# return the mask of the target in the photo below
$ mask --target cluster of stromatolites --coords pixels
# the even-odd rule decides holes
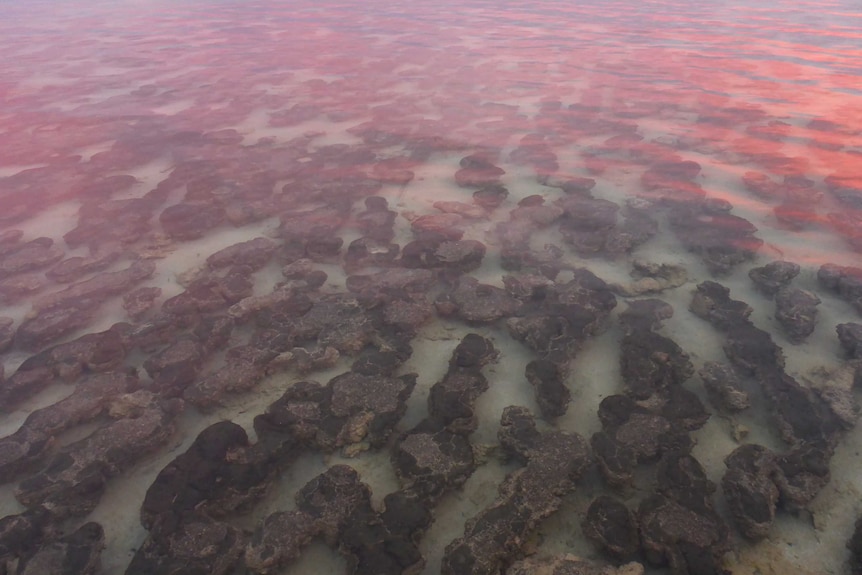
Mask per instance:
[[[470,480],[488,453],[499,455],[506,472],[486,506],[474,510],[441,554],[444,574],[550,573],[639,575],[645,562],[678,575],[721,574],[735,533],[756,541],[769,535],[776,513],[804,509],[829,479],[829,461],[844,430],[856,422],[851,385],[807,387],[786,371],[782,347],[750,318],[751,308],[713,280],[698,284],[689,309],[720,332],[727,360],[698,364],[663,325],[675,312],[662,298],[617,300],[678,289],[688,281],[684,267],[632,258],[632,282],[608,283],[582,264],[585,257],[620,263],[658,234],[662,225],[716,277],[755,259],[762,244],[755,227],[699,185],[703,166],[659,145],[639,147],[636,123],[596,120],[587,109],[545,101],[535,119],[551,127],[555,118],[579,118],[580,135],[611,137],[587,159],[594,176],[612,159],[632,161],[640,174],[637,196],[617,204],[593,178],[561,173],[553,137],[530,131],[510,150],[358,124],[349,130],[362,143],[321,145],[312,132],[282,144],[267,139],[248,145],[237,131],[161,133],[168,128],[140,126],[140,147],[123,138],[75,180],[79,194],[38,192],[68,172],[57,163],[3,181],[17,190],[2,223],[20,222],[36,212],[29,198],[81,201],[77,224],[59,240],[7,229],[0,234],[0,299],[10,305],[29,300],[33,309],[20,323],[0,317],[0,350],[23,358],[8,378],[0,372],[0,404],[5,411],[27,408],[41,392],[64,384],[70,391],[62,400],[32,411],[16,431],[0,439],[0,480],[13,483],[21,511],[0,519],[0,570],[22,574],[95,574],[110,527],[86,520],[108,490],[155,453],[164,453],[198,422],[184,448],[158,470],[140,505],[140,518],[146,534],[132,556],[126,574],[197,574],[276,573],[298,559],[315,538],[343,555],[351,573],[410,574],[425,569],[424,542],[439,508]],[[693,453],[697,433],[711,416],[692,384],[696,372],[712,405],[726,417],[765,402],[785,449],[745,443],[728,455],[719,490]],[[782,260],[749,269],[750,279],[775,305],[776,336],[800,346],[817,330],[819,295],[793,284],[801,266]],[[570,404],[579,400],[578,356],[610,327],[619,342],[620,385],[598,405],[598,423],[588,439],[565,428]],[[375,499],[359,465],[331,464],[294,493],[294,507],[262,510],[261,503],[298,459],[313,453],[361,458],[367,452],[388,456],[398,488]],[[412,372],[413,346],[432,320],[476,330],[458,339],[442,377],[427,389],[427,409],[409,424],[403,420],[423,374]],[[207,254],[201,267],[177,278],[182,290],[164,298],[160,261],[182,242],[201,242],[231,228],[267,224],[272,231]],[[543,522],[572,502],[583,503],[582,531],[609,564],[564,554],[529,556]],[[480,422],[482,396],[502,379],[490,370],[503,345],[522,345],[527,359],[514,377],[534,394],[530,406],[512,405]],[[814,207],[804,200],[815,182],[798,175],[779,186],[760,173],[742,177],[747,190],[779,201],[773,213],[784,226],[803,227]],[[432,202],[425,212],[398,211],[404,191],[432,155],[454,160],[450,176],[460,195]],[[851,310],[862,311],[862,269],[826,264],[816,273],[826,298],[835,293]],[[145,194],[128,195],[141,181],[129,175],[99,175],[145,164],[162,153],[171,159],[170,174]],[[214,419],[262,389],[273,393],[267,407],[249,414],[250,427]],[[862,359],[862,326],[848,321],[835,327],[851,369]],[[515,191],[503,166],[526,170],[537,193]],[[497,427],[497,450],[477,445],[473,436],[483,424]],[[860,243],[847,218],[832,213],[831,221],[852,246]],[[129,320],[93,329],[113,304]],[[859,528],[849,543],[855,571],[862,562]],[[854,198],[833,180],[826,185],[844,203]]]

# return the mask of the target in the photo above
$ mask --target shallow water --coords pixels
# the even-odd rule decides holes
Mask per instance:
[[[670,303],[675,313],[656,331],[685,350],[694,369],[678,385],[698,396],[712,417],[690,434],[693,455],[717,487],[708,497],[709,517],[727,524],[727,536],[704,552],[731,573],[851,573],[847,548],[861,506],[853,363],[836,335],[836,325],[860,321],[862,291],[838,293],[817,277],[823,263],[862,267],[862,18],[853,2],[733,2],[696,6],[683,2],[412,2],[395,8],[384,2],[125,2],[0,3],[0,314],[13,320],[4,352],[0,436],[12,435],[30,414],[68,397],[95,372],[136,373],[132,388],[166,411],[163,436],[144,449],[124,443],[87,463],[104,486],[21,502],[21,486],[98,431],[129,417],[106,406],[130,401],[122,392],[52,428],[37,457],[0,486],[0,513],[11,517],[47,505],[49,519],[14,545],[0,539],[0,560],[22,573],[35,552],[93,520],[105,529],[99,567],[77,573],[122,573],[156,530],[141,525],[140,508],[157,475],[214,422],[234,420],[264,452],[252,422],[299,380],[326,383],[349,370],[359,355],[410,342],[392,376],[416,373],[416,385],[377,442],[366,436],[320,446],[312,439],[296,460],[268,461],[260,495],[238,510],[201,512],[237,530],[236,554],[271,513],[294,509],[296,492],[329,467],[347,463],[369,484],[372,514],[384,512],[384,495],[411,487],[390,461],[408,432],[428,416],[428,392],[446,376],[450,357],[464,334],[477,333],[492,341],[498,356],[480,370],[491,386],[475,399],[476,428],[462,434],[476,449],[475,469],[426,502],[433,519],[412,540],[423,559],[403,572],[438,573],[469,519],[494,504],[505,478],[523,466],[499,445],[500,416],[508,405],[526,406],[541,429],[591,436],[604,428],[596,413],[603,398],[626,392],[623,312],[636,297],[604,284],[596,292],[615,291],[616,305],[576,337],[562,358],[517,340],[509,319],[538,313],[540,296],[494,305],[482,318],[475,315],[494,288],[484,287],[463,302],[454,292],[467,276],[501,289],[504,276],[543,276],[554,294],[586,268],[610,285],[631,283],[634,262],[668,263],[686,272],[679,284],[642,294]],[[727,334],[688,310],[697,285],[716,280],[751,307],[750,323],[770,334],[786,358],[782,371],[804,389],[801,410],[825,408],[826,387],[851,408],[850,422],[826,440],[830,475],[802,506],[782,494],[766,538],[750,542],[735,525],[722,484],[726,456],[742,444],[760,444],[780,455],[813,445],[809,436],[785,437],[763,371],[743,377],[753,405],[734,415],[709,403],[700,370],[706,361],[726,362]],[[623,558],[608,557],[584,536],[582,522],[594,497],[610,493],[634,512],[657,488],[657,458],[643,458],[624,489],[613,488],[590,466],[488,572],[502,572],[519,559],[571,553],[599,563],[643,562],[647,573],[673,572],[642,548]],[[237,359],[226,350],[250,343],[276,353],[338,349],[338,359],[302,372],[282,356],[265,366],[245,389],[195,397],[189,390]],[[794,341],[779,319],[773,297],[757,289],[748,272],[778,259],[800,265],[791,285],[819,297],[814,332]],[[230,306],[290,289],[320,308],[335,295],[360,299],[334,311],[325,332],[275,320],[284,311],[270,301],[251,314]],[[356,559],[344,549],[344,525],[268,573],[350,572]],[[562,414],[545,416],[524,371],[529,362],[553,356],[572,399]],[[419,292],[389,289],[348,290],[350,276],[426,266],[434,279]],[[272,249],[258,265],[248,253],[220,268],[206,260],[223,248],[263,236]],[[110,329],[87,361],[51,359],[51,347]],[[200,323],[219,318],[230,324],[229,335],[209,347]],[[152,360],[191,341],[195,356],[166,367]],[[374,325],[342,338],[331,333],[352,320],[356,309]],[[211,555],[206,573],[253,573],[238,556],[219,568]],[[57,310],[81,312],[40,331],[32,327]],[[481,261],[464,261],[465,239],[482,243]],[[396,300],[414,311],[415,322],[391,320]],[[147,346],[142,329],[162,324],[166,336]],[[391,215],[369,207],[367,197],[385,198]],[[327,274],[320,287],[302,284],[314,270]],[[150,272],[116,281],[135,262]],[[77,497],[93,500],[82,512],[65,509]],[[118,341],[120,355],[101,363],[102,352]],[[358,240],[371,237],[369,254],[357,259]],[[310,261],[296,274],[281,269],[303,257]],[[23,374],[34,366],[46,370],[22,386]],[[273,325],[309,335],[263,333]],[[647,406],[663,401],[667,389],[657,389]],[[404,255],[412,241],[422,257]],[[578,298],[600,297],[585,287]]]

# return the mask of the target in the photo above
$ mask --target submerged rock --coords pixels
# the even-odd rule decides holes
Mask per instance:
[[[54,442],[58,433],[73,426],[93,419],[107,411],[113,401],[121,394],[131,392],[137,384],[137,379],[129,375],[114,372],[106,374],[93,374],[77,384],[72,394],[52,405],[33,411],[16,432],[0,440],[0,480],[8,481],[30,467]]]
[[[321,536],[330,541],[336,541],[348,522],[354,519],[359,508],[370,508],[370,490],[367,485],[361,482],[356,471],[345,465],[336,465],[316,477],[300,489],[296,497],[297,509],[290,511],[273,513],[267,516],[256,529],[245,551],[245,565],[256,573],[273,573],[298,558],[302,550],[316,537]]]
[[[54,246],[54,240],[47,237],[41,237],[25,243],[18,243],[0,256],[0,279],[4,279],[12,275],[45,267],[54,264],[62,259],[65,253],[61,248]]]
[[[627,302],[628,307],[619,316],[619,320],[627,334],[640,333],[644,331],[654,331],[661,328],[664,320],[673,317],[674,311],[673,307],[662,300],[654,298],[631,300]]]
[[[513,315],[520,308],[520,303],[508,295],[504,289],[494,286],[480,283],[475,278],[468,276],[462,276],[451,291],[436,302],[437,311],[443,315],[455,314],[466,321],[474,323],[489,323],[501,318]]]
[[[638,511],[642,547],[649,562],[658,565],[668,564],[672,575],[706,574],[729,575],[722,567],[722,556],[728,549],[728,529],[713,507],[711,496],[716,487],[707,478],[699,463],[689,454],[671,452],[663,458],[659,471],[658,493],[646,498],[640,503]]]
[[[768,295],[774,295],[782,288],[788,285],[800,272],[800,266],[792,262],[784,261],[775,261],[761,267],[754,268],[749,271],[749,277],[761,291]]]
[[[277,443],[300,441],[313,445],[326,452],[345,447],[349,456],[369,447],[378,447],[383,444],[406,409],[406,401],[416,383],[416,374],[391,377],[347,372],[334,378],[325,386],[312,382],[299,382],[290,387],[281,398],[269,406],[265,413],[255,418],[254,425],[259,438]]]
[[[241,531],[225,523],[199,516],[177,524],[167,523],[159,527],[156,535],[152,534],[147,538],[136,552],[124,575],[150,575],[154,574],[175,575],[229,575],[240,560],[245,549],[246,535]]]
[[[677,237],[688,250],[699,255],[707,267],[713,275],[726,275],[737,265],[754,258],[763,241],[755,236],[757,228],[746,220],[723,211],[715,212],[705,203],[681,204],[674,207],[670,215],[670,223]]]
[[[585,560],[573,555],[565,555],[543,558],[530,557],[516,562],[505,571],[506,575],[643,575],[644,569],[641,564],[633,562],[617,567]]]
[[[18,327],[14,341],[17,346],[27,351],[35,351],[64,336],[89,325],[95,317],[95,311],[91,309],[80,309],[72,307],[62,307],[41,312],[36,316],[25,319]]]
[[[164,535],[172,536],[173,526],[198,521],[203,517],[219,518],[247,508],[263,494],[276,470],[273,458],[263,450],[250,446],[247,435],[243,428],[233,422],[223,421],[214,424],[201,431],[186,451],[175,458],[161,471],[147,491],[141,509],[141,521],[157,542],[164,539],[162,529],[169,529]],[[285,457],[285,463],[290,461],[291,457]],[[291,455],[297,454],[295,448]]]
[[[221,404],[221,399],[225,393],[247,391],[256,385],[266,374],[267,365],[276,357],[275,352],[259,349],[253,346],[246,345],[232,347],[225,353],[225,364],[199,377],[195,377],[183,391],[183,396],[186,400],[203,410],[211,409]]]
[[[491,341],[476,334],[467,334],[453,352],[446,375],[431,387],[428,398],[428,416],[399,438],[392,456],[392,463],[402,484],[402,491],[408,499],[416,498],[428,513],[441,495],[462,485],[477,467],[468,437],[479,425],[473,409],[477,398],[488,389],[488,381],[481,372],[482,367],[496,358],[498,353]]]
[[[523,407],[509,407],[504,410],[499,437],[504,449],[517,459],[526,463],[524,467],[508,475],[498,489],[498,496],[494,503],[467,522],[463,536],[448,545],[444,553],[441,572],[446,575],[466,573],[496,575],[517,553],[539,522],[556,511],[562,503],[562,497],[574,488],[574,483],[589,465],[589,450],[586,442],[579,435],[556,431],[541,433],[536,429],[532,415]]]
[[[91,246],[89,255],[71,257],[61,261],[48,270],[45,275],[50,279],[59,283],[69,283],[77,280],[89,273],[106,268],[121,257],[125,252],[125,248],[119,244],[114,242],[104,243]]]
[[[774,520],[779,497],[779,490],[772,478],[773,474],[777,471],[775,454],[763,446],[750,444],[739,447],[725,458],[726,471],[722,479],[722,488],[736,526],[746,538],[756,541],[767,536]]]
[[[162,294],[162,290],[160,287],[148,286],[134,289],[123,296],[123,308],[131,319],[138,320],[151,309],[155,306],[155,302]]]
[[[529,362],[526,367],[526,378],[534,390],[537,402],[542,414],[545,419],[550,419],[564,415],[571,399],[571,393],[564,383],[565,375],[560,365],[545,359],[540,359]]]
[[[50,284],[43,274],[36,272],[29,273],[17,274],[7,278],[0,280],[0,302],[7,304],[12,304],[26,297],[41,291]]]
[[[268,238],[260,237],[238,243],[219,250],[208,257],[206,261],[207,265],[210,269],[228,268],[238,265],[247,266],[254,270],[260,269],[270,261],[277,248],[276,242]]]
[[[582,523],[584,534],[598,549],[618,560],[624,560],[633,556],[638,552],[640,543],[639,538],[637,521],[634,513],[620,501],[607,495],[602,495],[592,500],[588,508],[586,515]]]
[[[802,343],[815,329],[817,317],[817,306],[822,302],[814,293],[792,287],[784,287],[779,290],[775,296],[776,308],[775,316],[790,340],[795,343]]]
[[[687,272],[683,266],[671,264],[660,264],[638,260],[634,260],[631,274],[633,281],[627,284],[616,283],[609,286],[616,294],[627,296],[637,296],[647,293],[655,293],[681,286],[688,281]]]
[[[694,369],[689,357],[674,341],[655,332],[643,329],[639,329],[623,337],[620,360],[620,364],[627,394],[636,399],[645,399],[655,393],[660,393],[680,384],[693,375]]]
[[[124,360],[131,346],[127,336],[126,327],[122,324],[116,324],[107,330],[100,332],[86,334],[76,339],[46,349],[25,360],[12,375],[4,380],[0,378],[0,399],[4,409],[11,409],[20,402],[34,395],[59,378],[68,381],[75,381],[84,371],[97,372],[104,372],[116,369]]]
[[[165,208],[159,216],[159,221],[166,233],[174,239],[183,240],[190,240],[203,237],[207,232],[223,223],[226,218],[226,214],[223,207],[213,202],[194,201],[196,202],[182,202]]]
[[[849,562],[851,575],[858,575],[862,574],[862,517],[856,520],[853,533],[846,546],[850,552]]]
[[[96,430],[90,436],[65,446],[53,456],[48,466],[40,473],[23,481],[15,492],[17,500],[27,507],[43,505],[58,517],[85,515],[93,510],[98,503],[109,479],[129,467],[141,457],[165,443],[174,431],[173,421],[182,403],[174,401],[162,402],[145,390],[118,397],[111,407],[110,414],[118,419]]]
[[[42,544],[32,555],[27,555],[20,560],[16,571],[17,575],[94,575],[100,571],[101,563],[100,557],[105,544],[105,534],[101,525],[95,522],[87,522],[70,534]]]
[[[591,439],[591,446],[597,462],[599,470],[607,484],[614,488],[624,488],[632,485],[634,471],[638,464],[638,454],[632,446],[624,444],[614,438],[611,434],[601,431],[594,434]]]
[[[533,283],[523,277],[506,279],[508,290],[520,295],[521,305],[516,317],[511,318],[505,323],[509,333],[543,358],[563,365],[570,360],[587,338],[600,332],[605,325],[607,317],[617,304],[616,299],[605,282],[586,269],[573,269],[573,279],[566,283],[550,283],[532,288],[522,282]]]
[[[856,323],[843,323],[836,326],[836,329],[840,343],[848,355],[852,359],[862,359],[862,324]]]
[[[818,271],[818,279],[821,285],[831,291],[837,292],[840,296],[857,310],[857,312],[862,313],[862,268],[852,267],[846,267],[828,263],[821,266]]]
[[[463,157],[460,162],[461,169],[458,170],[455,175],[455,180],[459,186],[470,188],[482,188],[498,183],[500,177],[506,173],[503,169],[493,164],[490,158],[484,154],[478,153]]]
[[[720,410],[733,413],[747,409],[750,405],[749,394],[744,390],[739,377],[732,366],[715,362],[706,362],[698,374],[702,379],[711,403]]]

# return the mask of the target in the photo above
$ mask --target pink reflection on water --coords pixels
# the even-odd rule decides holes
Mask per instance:
[[[776,204],[753,197],[741,186],[741,175],[754,168],[780,178],[805,174],[822,193],[827,176],[844,187],[862,189],[859,161],[862,148],[862,37],[855,12],[810,2],[790,10],[731,6],[699,6],[667,1],[645,5],[629,2],[564,5],[551,1],[502,7],[486,2],[456,5],[421,3],[397,10],[380,1],[362,4],[294,2],[289,7],[273,3],[159,5],[130,3],[107,11],[95,3],[85,15],[69,10],[49,14],[46,6],[3,6],[7,18],[0,18],[0,46],[8,56],[0,66],[0,126],[5,144],[0,151],[0,166],[52,164],[65,157],[72,161],[83,147],[108,146],[80,163],[88,169],[127,170],[160,157],[159,145],[134,145],[150,123],[163,130],[206,132],[239,125],[246,135],[258,128],[289,129],[308,125],[318,118],[353,124],[352,133],[368,139],[370,131],[416,140],[434,140],[445,151],[447,141],[496,148],[511,146],[525,133],[541,134],[547,147],[568,160],[558,168],[565,173],[607,174],[627,170],[646,170],[652,163],[683,158],[712,164],[737,177],[738,187],[708,187],[707,191],[769,221]],[[827,202],[798,213],[799,223],[848,235],[849,225],[828,215],[840,211],[854,217],[856,208],[838,206],[827,193]],[[808,26],[799,14],[817,14],[821,27]],[[252,114],[263,114],[259,124],[247,124]],[[693,196],[704,192],[692,185]]]

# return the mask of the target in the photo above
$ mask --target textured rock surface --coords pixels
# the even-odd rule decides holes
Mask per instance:
[[[276,573],[279,567],[287,564],[299,557],[302,550],[316,537],[321,536],[330,541],[336,540],[349,521],[354,519],[360,508],[370,509],[370,488],[359,480],[357,472],[345,465],[338,465],[330,468],[301,488],[296,497],[297,506],[295,510],[270,514],[258,526],[245,551],[245,564],[256,573]]]
[[[517,554],[529,535],[541,520],[555,512],[562,503],[562,497],[574,488],[574,483],[586,469],[590,459],[588,445],[579,435],[554,431],[539,433],[532,416],[525,408],[509,407],[504,410],[499,437],[501,444],[514,458],[524,462],[525,466],[507,476],[498,489],[498,496],[494,503],[467,522],[464,535],[446,546],[441,572],[445,574],[458,574],[468,572],[478,574],[495,574]]]
[[[775,296],[776,306],[775,316],[790,340],[795,343],[801,343],[814,331],[817,319],[817,306],[822,302],[816,295],[808,291],[792,287],[784,287],[779,290]]]
[[[698,374],[702,379],[711,403],[718,409],[729,412],[737,412],[746,409],[751,405],[749,395],[744,389],[740,377],[731,365],[724,364],[717,362],[705,362]]]
[[[83,525],[68,535],[43,544],[31,555],[23,557],[19,563],[16,571],[17,575],[94,575],[100,571],[101,564],[100,556],[105,544],[105,534],[102,526],[94,522],[90,522]]]
[[[699,463],[690,455],[672,451],[666,455],[659,464],[657,493],[643,500],[639,505],[638,516],[641,532],[641,544],[647,559],[652,563],[659,565],[668,564],[673,575],[687,575],[693,573],[729,574],[721,567],[722,556],[728,549],[728,529],[712,505],[712,497],[715,487],[707,478]]]
[[[727,470],[722,479],[722,488],[736,526],[745,537],[752,540],[758,540],[767,536],[775,516],[779,495],[779,491],[772,478],[777,469],[775,454],[764,447],[750,444],[742,446],[733,451],[725,460]]]
[[[643,575],[644,569],[640,563],[630,563],[617,567],[589,561],[572,555],[563,555],[544,558],[531,557],[515,563],[505,571],[506,575]]]
[[[605,494],[593,499],[588,508],[586,515],[582,523],[584,534],[598,549],[618,560],[624,560],[635,555],[639,549],[639,537],[637,520],[634,513],[622,502]]]
[[[32,412],[16,432],[0,440],[0,479],[8,481],[27,469],[50,447],[58,433],[77,424],[88,421],[107,411],[111,404],[120,394],[131,392],[137,384],[137,379],[131,376],[115,372],[96,374],[88,376],[78,383],[71,395],[49,406]]]
[[[98,503],[109,479],[129,467],[142,456],[162,445],[170,438],[174,430],[173,421],[182,403],[175,401],[162,402],[145,390],[118,397],[111,407],[111,414],[119,418],[100,428],[89,436],[62,448],[43,471],[21,482],[15,493],[16,498],[27,507],[43,505],[57,516],[79,516],[90,512]]]
[[[792,262],[778,260],[770,263],[764,266],[751,269],[748,275],[758,288],[764,293],[768,295],[774,295],[782,288],[788,285],[800,272],[800,266]]]

